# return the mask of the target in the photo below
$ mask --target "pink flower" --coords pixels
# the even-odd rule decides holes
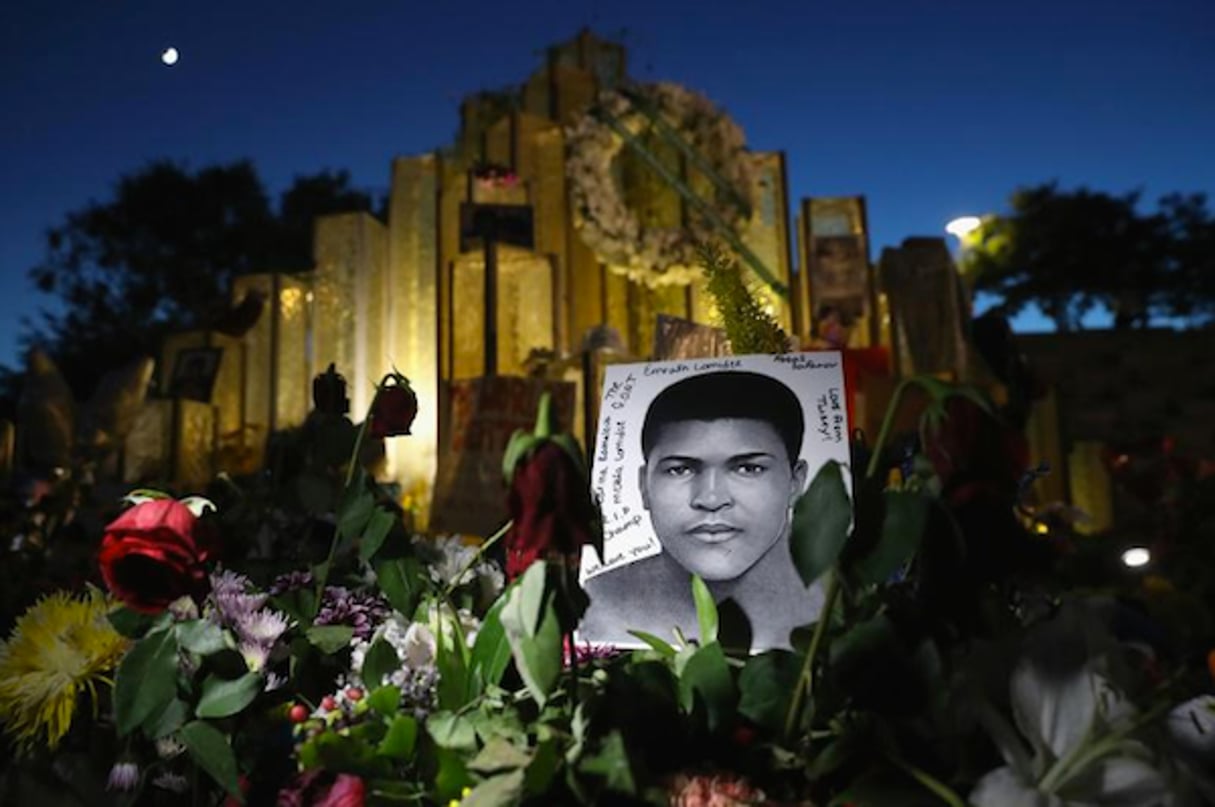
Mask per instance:
[[[365,786],[361,778],[347,774],[339,774],[333,785],[320,798],[313,802],[313,807],[364,807]]]
[[[675,776],[668,790],[668,804],[672,807],[742,807],[764,803],[767,799],[762,791],[753,787],[742,777],[730,773],[693,775],[681,773]]]

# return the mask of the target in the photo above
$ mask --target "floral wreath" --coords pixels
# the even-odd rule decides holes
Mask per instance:
[[[567,169],[575,212],[575,225],[587,245],[610,270],[650,286],[687,285],[701,276],[694,245],[712,239],[713,232],[703,216],[692,214],[684,227],[657,227],[643,224],[622,196],[612,170],[613,161],[625,146],[625,139],[603,119],[614,119],[633,136],[640,135],[654,123],[621,93],[607,90],[599,96],[597,105],[567,130]],[[695,150],[736,193],[715,193],[705,198],[722,219],[737,229],[749,219],[753,184],[752,162],[746,152],[743,132],[733,120],[705,97],[671,82],[639,86],[632,92]]]

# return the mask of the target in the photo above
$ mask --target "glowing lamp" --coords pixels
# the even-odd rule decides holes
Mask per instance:
[[[1137,568],[1142,567],[1149,563],[1151,559],[1151,555],[1148,549],[1143,547],[1133,547],[1128,549],[1122,554],[1121,559],[1125,566],[1132,568]]]
[[[981,219],[976,216],[963,216],[951,220],[945,227],[946,232],[960,239],[961,239],[981,226]]]

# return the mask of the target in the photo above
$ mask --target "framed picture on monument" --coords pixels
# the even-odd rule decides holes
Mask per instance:
[[[176,356],[170,386],[170,395],[174,397],[210,403],[223,352],[223,348],[204,347],[200,348],[185,348],[179,351]]]
[[[693,573],[703,579],[719,605],[722,644],[752,651],[790,647],[790,632],[817,619],[824,595],[818,583],[805,587],[792,561],[789,545],[793,508],[819,469],[828,461],[849,462],[849,432],[841,355],[836,351],[797,354],[727,357],[607,366],[594,444],[590,446],[591,484],[603,514],[604,550],[602,561],[590,547],[583,552],[580,579],[592,601],[579,629],[579,641],[623,647],[645,647],[631,631],[644,631],[670,642],[679,633],[692,640],[698,634],[691,584]]]

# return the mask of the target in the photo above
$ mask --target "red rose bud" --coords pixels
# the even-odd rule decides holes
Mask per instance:
[[[206,530],[186,505],[171,499],[158,499],[140,503],[128,509],[106,527],[99,554],[99,565],[102,576],[111,593],[132,610],[148,613],[160,613],[171,603],[184,596],[201,596],[208,588],[207,573],[203,565],[212,554],[209,540],[203,538]]]
[[[407,382],[383,387],[378,393],[371,411],[370,433],[372,437],[380,439],[398,435],[409,435],[411,426],[417,416],[418,406],[417,397]]]
[[[546,440],[516,466],[510,488],[508,501],[512,524],[505,538],[507,578],[513,579],[523,573],[534,561],[555,554],[566,560],[576,560],[582,546],[594,542],[594,525],[598,517],[597,509],[591,497],[588,479],[570,454],[558,444]]]

